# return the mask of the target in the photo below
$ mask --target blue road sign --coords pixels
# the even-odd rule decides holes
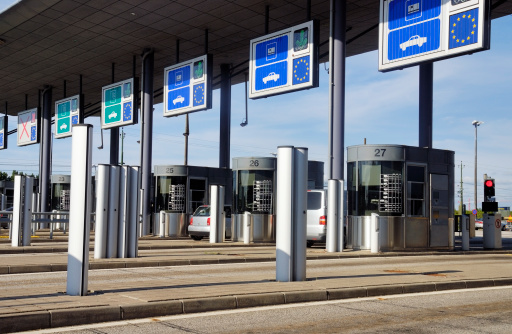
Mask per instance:
[[[440,45],[441,23],[440,19],[434,19],[390,32],[388,36],[388,59],[393,60],[420,54],[439,49]]]
[[[79,121],[78,115],[74,115],[76,116],[72,116],[72,124],[78,124],[78,119]]]
[[[184,87],[179,89],[173,90],[168,92],[168,96],[167,101],[168,103],[167,110],[171,110],[180,108],[185,107],[190,105],[190,88],[188,87]]]
[[[309,82],[310,72],[310,55],[294,59],[293,62],[293,75],[292,84],[295,85],[307,82]]]
[[[283,61],[277,63],[257,68],[255,72],[255,91],[271,88],[283,86],[287,84],[287,73],[288,61]]]
[[[168,83],[167,89],[172,90],[188,86],[190,83],[190,66],[187,65],[168,72],[168,79],[167,83]]]
[[[288,59],[288,35],[284,35],[277,38],[272,39],[261,42],[256,45],[256,65],[257,67],[266,65],[282,61]]]
[[[450,16],[449,31],[449,49],[451,49],[467,45],[473,44],[478,42],[478,16],[479,12],[478,7],[474,9]]]
[[[3,148],[4,146],[4,136],[3,138],[4,134],[2,133],[0,133],[0,148]]]
[[[422,22],[438,17],[441,13],[441,0],[394,0],[389,5],[389,22],[388,20],[389,30],[392,30]]]
[[[36,131],[37,127],[36,126],[32,126],[31,129],[31,139],[29,140],[33,141],[36,141]]]

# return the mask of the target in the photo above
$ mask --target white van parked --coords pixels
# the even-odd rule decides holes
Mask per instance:
[[[327,190],[323,189],[312,189],[307,191],[307,246],[310,247],[316,242],[325,242],[326,240],[327,207]]]

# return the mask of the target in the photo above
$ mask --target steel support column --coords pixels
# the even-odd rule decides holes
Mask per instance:
[[[419,64],[419,147],[432,148],[432,134],[433,112],[433,63]]]
[[[219,168],[229,168],[230,164],[230,135],[231,113],[231,89],[230,64],[221,64],[221,76],[220,99],[220,134],[219,157]]]
[[[154,51],[151,49],[145,49],[142,58],[142,99],[141,103],[142,113],[142,122],[141,126],[143,135],[141,145],[142,149],[141,158],[141,178],[142,200],[142,235],[147,235],[150,233],[151,211],[151,179],[152,157],[152,141],[153,119],[153,93],[154,71]]]
[[[40,159],[41,169],[41,174],[39,178],[40,184],[39,183],[41,207],[40,210],[47,213],[50,209],[50,203],[49,199],[51,164],[51,126],[52,94],[52,87],[48,86],[44,88],[43,95],[42,113],[41,132],[41,155]]]
[[[344,136],[345,114],[345,66],[346,44],[346,0],[331,0],[331,28],[330,47],[331,51],[330,60],[330,115],[329,119],[330,123],[329,158],[329,179],[333,179],[344,180]]]

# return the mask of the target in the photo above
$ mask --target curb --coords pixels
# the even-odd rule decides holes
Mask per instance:
[[[262,257],[240,257],[213,259],[182,259],[151,261],[128,261],[121,259],[116,259],[122,261],[115,261],[89,262],[89,270],[104,269],[117,269],[130,268],[153,267],[194,265],[217,264],[240,263],[263,262],[276,262],[275,256],[264,256]],[[505,251],[486,251],[464,252],[463,251],[432,253],[433,252],[417,253],[386,253],[341,255],[327,254],[317,255],[313,254],[307,256],[307,260],[354,259],[360,259],[380,257],[420,256],[466,255],[471,255],[512,254],[512,251],[507,250]],[[58,272],[67,271],[67,264],[45,264],[0,266],[0,275],[13,274],[51,272]]]
[[[500,278],[496,279],[460,281],[455,281],[439,283],[417,283],[413,284],[373,286],[353,288],[339,288],[299,291],[238,295],[152,302],[148,303],[122,306],[101,306],[32,312],[6,315],[0,315],[0,332],[4,333],[71,326],[145,318],[226,310],[242,309],[246,308],[287,304],[334,300],[406,294],[411,293],[430,292],[483,287],[506,286],[512,285],[512,278]]]

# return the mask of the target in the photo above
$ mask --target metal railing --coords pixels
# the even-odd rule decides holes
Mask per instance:
[[[32,218],[31,226],[32,224],[32,235],[35,235],[35,232],[38,228],[37,224],[48,224],[50,229],[50,239],[53,239],[53,233],[55,229],[56,224],[63,224],[63,231],[65,235],[67,233],[67,229],[69,222],[69,212],[34,212],[31,214]],[[7,215],[7,218],[0,218],[0,223],[7,223],[9,230],[9,239],[12,240],[12,230],[11,228],[13,211],[0,211],[0,215]],[[95,217],[95,213],[91,213],[91,231],[94,227]]]

